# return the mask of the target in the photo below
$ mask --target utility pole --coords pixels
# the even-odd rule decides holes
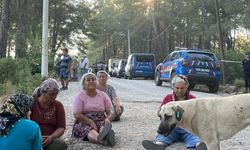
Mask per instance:
[[[44,79],[44,77],[48,77],[48,12],[49,0],[43,0],[43,20],[42,37],[42,54],[41,71],[41,75]]]
[[[128,36],[127,34],[128,42],[128,57],[131,53],[131,47],[130,43],[131,45],[130,40],[130,30],[128,28]]]
[[[218,0],[215,0],[215,4],[216,14],[218,30],[219,34],[219,42],[220,54],[221,60],[224,60],[224,54],[223,43],[223,39],[222,35],[221,26],[219,14],[218,7]],[[221,62],[221,66],[222,76],[223,80],[222,78],[223,84],[225,84],[225,71],[224,62]]]

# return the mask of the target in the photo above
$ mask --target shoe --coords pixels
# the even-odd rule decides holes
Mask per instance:
[[[160,144],[156,144],[155,142],[148,140],[143,140],[142,143],[143,147],[148,150],[165,150],[165,146]]]
[[[200,142],[196,147],[195,150],[207,150],[207,147],[205,143],[204,142]]]
[[[61,87],[63,88],[60,88],[60,90],[65,90],[65,87]]]
[[[102,130],[97,137],[98,140],[100,141],[104,140],[104,139],[108,134],[111,130],[112,126],[112,124],[108,122],[106,122]]]
[[[65,87],[64,90],[68,90],[68,87]]]
[[[109,146],[114,147],[116,143],[115,140],[115,132],[111,129],[106,138],[107,142],[107,146]]]

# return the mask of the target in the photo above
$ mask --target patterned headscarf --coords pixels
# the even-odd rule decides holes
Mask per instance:
[[[35,99],[36,98],[39,97],[42,93],[47,92],[49,90],[55,90],[59,91],[59,86],[56,80],[52,78],[50,78],[48,79],[43,81],[40,86],[35,89],[32,95]]]
[[[3,99],[3,104],[0,108],[0,135],[7,135],[11,127],[13,127],[16,122],[20,119],[22,118],[26,118],[27,113],[30,109],[32,106],[33,102],[33,98],[24,94],[18,93],[17,93]]]

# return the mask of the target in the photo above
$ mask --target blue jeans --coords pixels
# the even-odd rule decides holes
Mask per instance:
[[[201,139],[194,135],[181,128],[177,127],[167,136],[161,135],[162,134],[157,134],[156,138],[155,139],[156,141],[164,143],[164,145],[170,145],[174,143],[175,142],[181,141],[185,142],[186,149],[187,148],[195,148],[196,144],[202,141],[201,140]]]

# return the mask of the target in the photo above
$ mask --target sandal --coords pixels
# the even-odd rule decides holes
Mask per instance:
[[[111,128],[111,130],[108,134],[106,138],[107,142],[107,146],[109,146],[114,147],[116,143],[115,140],[115,133]]]
[[[165,146],[162,144],[156,144],[155,142],[148,140],[143,140],[142,143],[143,147],[148,150],[165,150]]]
[[[108,134],[111,130],[112,126],[112,124],[108,122],[106,122],[105,125],[104,125],[102,130],[97,137],[98,140],[100,141],[104,140],[104,139]]]
[[[196,147],[195,150],[207,150],[207,147],[205,143],[204,142],[200,142]]]

